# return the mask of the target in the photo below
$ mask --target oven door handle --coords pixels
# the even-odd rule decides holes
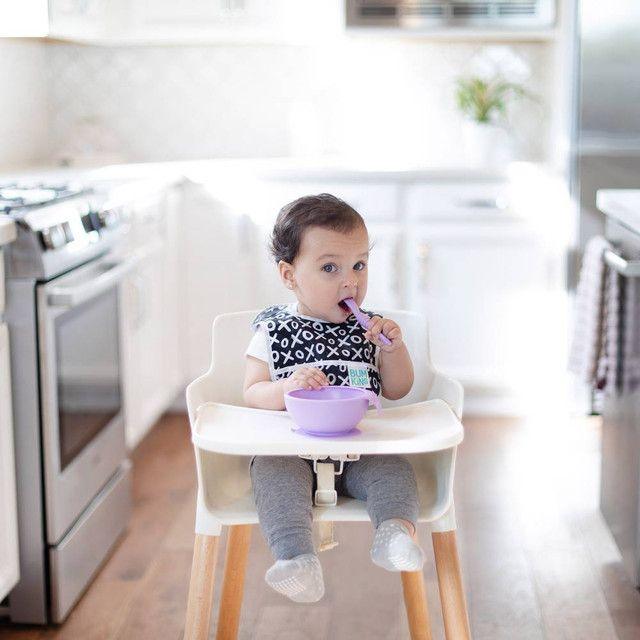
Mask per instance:
[[[98,276],[90,278],[87,282],[73,286],[60,286],[54,287],[47,292],[47,299],[49,306],[58,307],[74,307],[95,297],[106,291],[114,286],[136,267],[140,260],[139,256],[135,255],[126,260],[117,262],[105,263],[110,266]]]
[[[618,254],[611,250],[604,250],[604,261],[613,269],[623,276],[630,277],[640,277],[640,261],[628,261]]]

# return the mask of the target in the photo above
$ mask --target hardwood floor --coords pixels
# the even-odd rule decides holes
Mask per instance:
[[[456,504],[459,526],[458,541],[474,640],[631,640],[640,638],[640,593],[633,587],[620,565],[619,555],[597,509],[599,457],[599,423],[597,418],[565,421],[496,419],[465,419],[466,438],[459,452],[456,481]],[[182,636],[192,550],[195,495],[195,473],[186,417],[168,414],[133,453],[135,510],[128,531],[65,624],[49,629],[0,626],[0,638],[11,640],[117,640],[178,639]],[[327,588],[324,600],[313,606],[291,604],[267,588],[262,577],[272,561],[258,528],[252,537],[239,635],[240,639],[408,639],[400,577],[377,568],[367,559],[371,533],[368,524],[337,525],[338,547],[321,555]],[[430,535],[424,530],[420,536],[429,559],[424,572],[434,638],[444,638]],[[219,552],[213,622],[215,626],[225,548],[224,539]],[[559,443],[554,449],[547,446],[551,440]]]

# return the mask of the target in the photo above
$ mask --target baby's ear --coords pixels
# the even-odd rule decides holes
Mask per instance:
[[[294,269],[293,265],[281,259],[278,263],[278,268],[281,279],[283,283],[287,288],[292,289],[295,287]]]

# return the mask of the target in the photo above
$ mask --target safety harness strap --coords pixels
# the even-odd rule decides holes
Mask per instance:
[[[313,460],[313,469],[317,477],[317,487],[314,497],[314,505],[322,507],[331,507],[337,505],[337,492],[335,488],[335,476],[342,473],[345,462],[359,460],[359,454],[347,454],[324,457],[309,455],[300,455],[301,458]],[[334,536],[334,523],[330,521],[320,521],[319,526],[319,533],[320,537],[318,551],[321,552],[339,545]],[[333,461],[339,461],[340,465],[336,472]],[[319,460],[330,460],[330,462],[319,462]]]
[[[337,493],[335,489],[335,472],[333,463],[317,463],[313,465],[317,470],[317,487],[314,501],[317,506],[329,507],[337,505]],[[319,524],[319,533],[320,537],[318,549],[319,552],[328,550],[338,545],[334,535],[334,523],[331,521],[321,521]]]

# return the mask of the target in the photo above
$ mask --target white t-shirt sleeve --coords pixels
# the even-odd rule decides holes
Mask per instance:
[[[270,358],[269,354],[268,335],[266,330],[263,325],[259,325],[254,334],[246,350],[245,355],[251,356],[269,363]]]

